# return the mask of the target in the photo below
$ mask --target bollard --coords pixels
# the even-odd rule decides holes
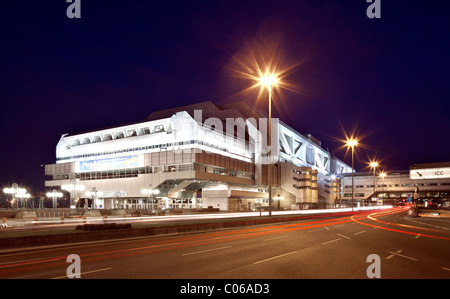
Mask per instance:
[[[3,218],[2,219],[2,228],[5,227],[9,226],[7,224],[7,218],[5,217]]]
[[[64,216],[61,216],[60,219],[61,220],[60,223],[63,224],[64,222]]]
[[[82,216],[83,220],[83,223],[86,223],[86,216]]]

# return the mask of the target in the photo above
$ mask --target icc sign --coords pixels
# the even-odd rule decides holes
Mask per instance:
[[[413,179],[437,179],[450,178],[450,167],[445,167],[447,168],[430,168],[414,169],[410,169],[410,178]]]

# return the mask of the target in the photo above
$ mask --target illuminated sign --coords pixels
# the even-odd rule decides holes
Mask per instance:
[[[410,169],[410,178],[413,179],[439,179],[450,178],[450,167],[445,167],[447,168],[435,168],[415,169]]]
[[[85,161],[81,161],[76,164],[76,172],[86,172],[99,171],[119,169],[141,167],[143,163],[140,163],[139,155],[133,155],[131,156],[127,156],[111,158],[92,160]]]

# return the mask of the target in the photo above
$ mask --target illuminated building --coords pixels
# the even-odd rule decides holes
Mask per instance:
[[[141,122],[78,134],[63,134],[56,147],[56,164],[45,165],[45,174],[50,177],[45,183],[47,187],[74,185],[83,186],[76,191],[72,188],[73,197],[91,199],[95,208],[148,209],[154,204],[158,209],[169,208],[196,209],[209,207],[232,211],[246,211],[268,206],[267,179],[267,147],[265,143],[267,118],[243,102],[217,106],[209,101],[151,113],[147,119]],[[272,139],[273,205],[274,209],[298,209],[322,207],[333,207],[336,199],[340,199],[339,180],[333,176],[352,171],[350,167],[322,148],[320,142],[311,135],[302,135],[278,119],[273,119],[272,132]]]
[[[377,175],[375,178],[375,194],[374,191],[374,177],[372,172],[357,172],[354,174],[355,178],[355,200],[364,205],[380,203],[396,205],[397,204],[411,202],[418,198],[419,205],[450,206],[450,162],[415,164],[411,165],[409,170],[401,170],[385,172],[383,176]],[[351,198],[351,178],[350,174],[344,174],[342,179],[343,199],[345,202]]]

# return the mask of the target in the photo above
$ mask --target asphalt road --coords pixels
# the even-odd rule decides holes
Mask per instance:
[[[228,279],[317,278],[368,278],[368,272],[381,278],[450,278],[450,223],[449,219],[411,218],[403,207],[383,211],[359,212],[352,215],[332,215],[325,217],[292,222],[201,232],[116,241],[101,242],[67,247],[49,248],[4,254],[0,255],[0,278],[47,278],[66,279],[68,269],[70,274],[80,274],[81,278],[116,278],[211,279],[224,278]],[[73,253],[80,259],[67,261],[67,257]]]

